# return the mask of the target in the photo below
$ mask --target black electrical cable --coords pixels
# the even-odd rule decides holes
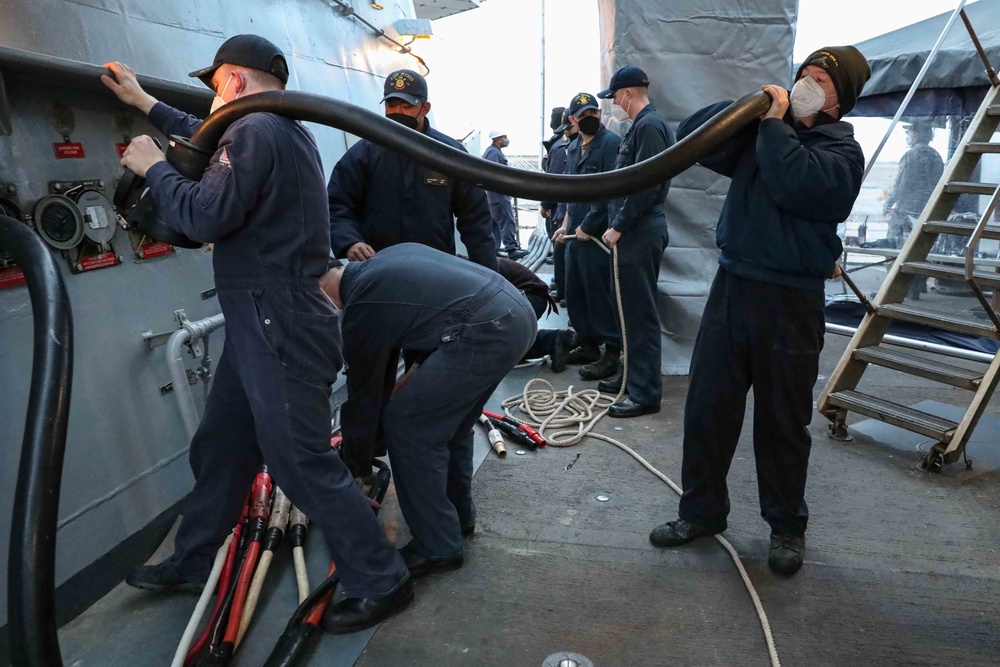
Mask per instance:
[[[300,604],[287,624],[285,629],[263,667],[294,667],[300,664],[315,626],[306,622],[313,609],[322,602],[326,595],[334,591],[339,581],[339,574],[335,573],[323,582]],[[372,464],[378,469],[369,496],[380,504],[386,495],[391,479],[391,473],[388,465],[381,461],[375,459]]]
[[[20,667],[56,667],[62,665],[55,615],[55,554],[57,521],[72,379],[73,330],[70,300],[52,254],[38,235],[21,222],[7,216],[0,216],[0,243],[15,259],[24,272],[32,306],[34,333],[32,376],[14,504],[8,566],[8,605],[11,663]]]
[[[574,176],[529,172],[499,165],[447,146],[421,133],[407,128],[381,115],[342,101],[296,91],[269,91],[248,96],[227,104],[206,119],[187,143],[174,141],[167,158],[188,178],[199,179],[223,134],[233,122],[251,113],[266,112],[334,127],[377,143],[434,170],[461,180],[478,184],[491,191],[533,200],[571,202],[596,201],[619,198],[659,185],[694,165],[700,157],[710,153],[764,113],[770,106],[770,97],[762,91],[748,95],[733,103],[695,131],[660,154],[630,167],[594,175]],[[184,148],[185,143],[200,154],[187,165],[184,157],[170,155],[176,148]]]

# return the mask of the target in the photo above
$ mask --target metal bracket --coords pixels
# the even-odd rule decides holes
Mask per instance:
[[[201,377],[201,373],[191,370],[185,370],[186,373],[188,384],[192,386],[198,383],[198,382]],[[172,392],[174,388],[172,381],[160,386],[159,389],[161,395],[165,395]]]
[[[69,196],[86,190],[93,190],[100,191],[104,189],[105,183],[103,179],[86,179],[88,180],[64,181],[50,181],[48,185],[50,194],[60,194]]]
[[[828,427],[829,432],[827,437],[840,442],[850,442],[855,439],[848,431],[846,424],[846,412],[838,410]]]
[[[155,334],[151,331],[147,331],[142,334],[142,347],[147,352],[151,351],[155,348],[166,344],[171,336],[175,333],[176,329]],[[174,317],[180,328],[185,328],[189,321],[185,311],[182,309],[174,311]],[[203,350],[200,341],[186,343],[191,353],[192,357],[197,358],[202,356]]]

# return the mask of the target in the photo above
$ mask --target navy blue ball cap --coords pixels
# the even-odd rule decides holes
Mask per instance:
[[[608,89],[605,90],[598,94],[598,98],[609,99],[613,98],[616,91],[624,88],[635,87],[649,87],[649,78],[643,70],[634,66],[625,66],[618,69],[612,76]]]
[[[563,134],[569,130],[571,125],[568,119],[567,111],[564,109],[561,115],[561,124],[553,131],[557,134]]]
[[[212,65],[192,72],[188,76],[198,78],[207,86],[214,89],[211,83],[211,79],[217,69],[224,64],[241,66],[268,73],[278,78],[283,84],[287,83],[289,76],[288,66],[283,53],[275,44],[260,36],[252,34],[241,34],[228,39],[219,47]]]
[[[574,96],[566,112],[569,117],[579,118],[580,114],[589,109],[599,110],[599,105],[596,96],[589,93],[582,92]]]
[[[385,80],[383,102],[391,98],[399,98],[412,105],[422,105],[428,99],[428,90],[425,78],[414,70],[403,69],[391,72]]]

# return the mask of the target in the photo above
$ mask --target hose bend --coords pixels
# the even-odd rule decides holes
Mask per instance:
[[[72,380],[73,330],[69,297],[52,255],[39,236],[18,220],[0,215],[0,243],[13,255],[24,272],[32,306],[34,333],[32,374],[19,471],[15,494],[8,566],[8,607],[12,664],[27,667],[56,667],[62,664],[57,632],[55,608],[55,553],[58,510]]]
[[[766,111],[771,99],[763,90],[747,95],[733,103],[691,134],[658,155],[626,168],[594,175],[558,175],[529,172],[495,164],[446,145],[420,132],[409,129],[385,117],[349,103],[299,91],[269,91],[248,96],[227,104],[206,119],[190,140],[191,147],[210,156],[215,150],[223,134],[233,122],[251,113],[266,112],[334,127],[379,144],[429,168],[457,179],[475,183],[491,191],[538,201],[583,202],[619,198],[656,186],[688,169]]]

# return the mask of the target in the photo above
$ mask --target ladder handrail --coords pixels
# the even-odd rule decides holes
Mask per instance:
[[[965,247],[965,269],[964,276],[965,280],[974,293],[996,329],[1000,332],[1000,318],[983,292],[974,275],[975,265],[975,250],[983,236],[985,228],[993,214],[1000,199],[1000,184],[998,184],[991,197],[989,202],[974,231]]]
[[[964,9],[967,0],[961,0],[947,22],[910,87],[906,95],[900,105],[879,145],[874,152],[863,173],[862,184],[866,181],[871,170],[877,162],[881,152],[921,83],[955,22]]]
[[[979,55],[985,67],[985,72],[989,78],[993,86],[1000,86],[1000,79],[992,66],[963,7],[960,11],[961,17]]]

